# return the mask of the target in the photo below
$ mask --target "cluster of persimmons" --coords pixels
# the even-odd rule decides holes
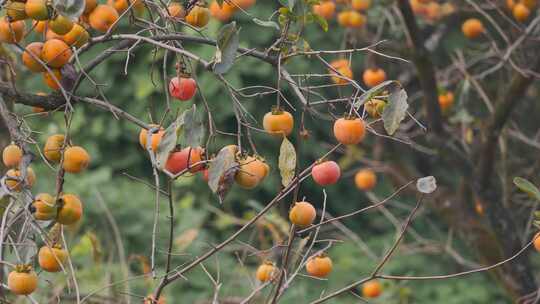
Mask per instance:
[[[82,47],[91,40],[91,32],[100,33],[107,33],[118,21],[120,16],[130,9],[137,15],[144,14],[145,4],[140,0],[108,0],[106,4],[100,4],[95,0],[85,0],[84,12],[77,20],[73,20],[54,9],[50,2],[46,0],[9,0],[5,7],[5,16],[0,18],[0,42],[4,43],[19,44],[28,37],[31,32],[38,33],[42,38],[32,42],[28,41],[22,54],[22,61],[28,70],[37,73],[42,73],[44,81],[52,90],[60,90],[63,74],[62,67],[73,60],[74,50]],[[255,4],[256,0],[231,0],[220,5],[215,1],[211,4],[209,9],[202,3],[197,3],[186,16],[184,6],[178,2],[170,2],[165,13],[173,20],[183,21],[192,26],[198,28],[206,26],[212,16],[223,21],[228,20],[236,10],[247,9]],[[26,22],[31,19],[31,23]]]
[[[74,225],[82,218],[83,206],[81,201],[76,194],[60,193],[54,196],[48,193],[40,193],[35,196],[29,210],[37,221],[53,221],[60,225]],[[48,138],[43,149],[43,154],[49,163],[60,163],[63,172],[75,174],[81,172],[86,169],[90,161],[90,157],[84,148],[77,146],[67,146],[64,135],[53,135]],[[2,155],[2,159],[5,166],[10,168],[5,175],[5,185],[10,191],[19,192],[31,189],[36,181],[36,175],[31,167],[22,168],[23,156],[23,149],[13,143],[4,148]],[[68,254],[55,236],[53,243],[41,247],[38,253],[38,263],[41,269],[48,272],[58,272],[64,269]],[[37,276],[30,265],[20,263],[8,276],[8,286],[13,293],[20,295],[29,295],[37,288]]]
[[[241,152],[237,146],[231,145],[226,147],[235,155],[238,168],[233,179],[241,188],[252,189],[258,186],[270,172],[270,167],[264,159],[257,155],[247,155]],[[205,150],[201,147],[186,147],[171,151],[164,167],[169,173],[176,175],[188,172],[193,173],[202,172],[203,178],[208,182],[208,169],[205,163],[213,161],[210,159],[205,161]],[[366,134],[366,126],[363,119],[351,115],[340,118],[334,122],[333,130],[335,139],[342,145],[355,145],[362,142]],[[294,128],[294,119],[291,113],[275,106],[271,111],[264,115],[262,123],[264,130],[272,136],[281,137],[290,135]],[[311,174],[314,182],[321,186],[329,186],[338,182],[341,176],[341,169],[335,161],[321,159],[312,167]],[[312,204],[304,201],[294,203],[290,210],[289,217],[291,223],[300,228],[306,228],[314,223],[316,216],[316,210]],[[324,254],[321,254],[310,258],[306,263],[306,270],[309,275],[316,277],[323,278],[329,275],[332,269],[332,259]],[[158,130],[151,134],[145,129],[141,129],[139,136],[139,144],[152,153],[157,151],[165,132],[163,128],[156,125],[151,126]],[[192,97],[196,90],[189,78],[181,78],[179,82],[170,83],[169,90],[172,96],[180,100],[188,100]],[[373,170],[365,167],[356,173],[354,180],[358,189],[368,191],[376,187],[377,177]],[[268,260],[257,269],[256,276],[262,283],[275,279],[279,271],[277,267]],[[370,281],[364,285],[364,295],[368,297],[377,297],[381,292],[381,284],[376,281]],[[374,117],[379,117],[386,102],[374,99],[370,111]],[[376,81],[383,82],[384,78]],[[182,79],[186,84],[182,84]]]

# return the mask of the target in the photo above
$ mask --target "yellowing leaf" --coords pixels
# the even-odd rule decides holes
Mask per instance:
[[[282,184],[285,188],[293,179],[295,174],[296,164],[296,152],[294,147],[290,141],[285,137],[284,138],[280,148],[279,163],[279,167],[282,180]]]

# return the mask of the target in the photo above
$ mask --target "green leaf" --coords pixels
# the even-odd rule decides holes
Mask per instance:
[[[139,100],[147,100],[148,97],[153,93],[157,91],[157,89],[152,82],[148,80],[148,75],[143,73],[134,73],[133,81],[135,82],[134,87],[135,97]]]
[[[267,21],[261,20],[257,18],[253,18],[252,21],[256,24],[261,26],[266,27],[274,28],[279,31],[280,27],[279,26],[276,22],[272,21]]]
[[[279,162],[279,167],[282,180],[282,184],[285,188],[293,179],[295,174],[296,162],[296,152],[294,147],[290,141],[285,137],[284,138],[280,148]]]
[[[221,203],[234,182],[234,177],[238,168],[235,155],[237,150],[230,146],[226,146],[220,150],[217,156],[210,162],[209,169],[209,179],[208,184],[211,190],[218,195]]]
[[[539,201],[540,201],[540,192],[538,188],[533,184],[527,180],[523,178],[519,177],[515,177],[513,180],[514,184],[522,191],[526,193],[533,198]]]
[[[235,21],[223,26],[220,31],[218,35],[217,42],[217,49],[215,55],[214,64],[213,69],[215,73],[219,74],[223,74],[227,72],[232,66],[234,62],[238,48],[239,42],[239,30],[236,25]]]
[[[183,126],[184,128],[182,144],[186,146],[193,147],[199,147],[204,137],[205,131],[204,125],[200,119],[199,115],[197,115],[196,106],[197,105],[193,104],[192,108],[187,110],[183,114]]]
[[[402,88],[397,86],[391,89],[388,99],[388,102],[382,114],[382,117],[385,129],[389,135],[393,135],[399,127],[401,122],[405,117],[407,112],[408,106],[407,99],[408,97],[406,91]]]
[[[314,19],[325,32],[327,32],[329,28],[327,20],[322,17],[319,15],[315,14],[311,14]]]
[[[387,87],[393,87],[397,86],[401,88],[400,84],[397,82],[392,80],[388,80],[370,89],[364,93],[359,97],[357,99],[354,103],[354,107],[358,108],[368,101],[372,99],[372,98],[381,94],[383,90]]]
[[[77,19],[81,16],[84,11],[85,7],[85,0],[53,0],[53,7],[61,14],[73,20]]]
[[[178,138],[182,129],[183,123],[183,115],[177,118],[165,131],[163,135],[162,139],[159,144],[157,150],[156,160],[158,168],[163,169],[165,165],[171,151],[175,148],[177,144]]]

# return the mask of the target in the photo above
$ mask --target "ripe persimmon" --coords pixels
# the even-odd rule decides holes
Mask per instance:
[[[161,126],[157,132],[151,135],[151,150],[155,152],[156,152],[163,135],[165,131]],[[142,128],[139,134],[139,142],[141,146],[145,149],[146,149],[148,133],[147,129]],[[157,125],[153,124],[149,125],[152,127],[158,127]]]
[[[76,223],[81,218],[83,210],[81,201],[76,195],[70,194],[64,194],[59,198],[60,206],[58,211],[57,222],[64,225],[70,225]]]
[[[34,218],[37,220],[52,220],[57,217],[58,209],[56,205],[55,200],[51,194],[45,193],[41,193],[37,195],[32,203],[34,210]]]
[[[358,171],[355,175],[355,184],[357,188],[364,191],[368,191],[372,189],[376,186],[377,180],[376,174],[375,174],[373,170],[369,169],[365,168],[367,169],[362,169]]]
[[[46,71],[43,74],[44,81],[47,86],[54,90],[58,90],[60,87],[60,82],[62,78],[62,73],[61,75],[60,69],[51,69],[51,72]]]
[[[58,163],[61,159],[61,150],[64,144],[65,137],[61,134],[56,134],[51,136],[46,140],[46,142],[43,151],[43,153],[46,159],[52,162]]]
[[[520,0],[520,3],[524,4],[526,6],[530,9],[534,9],[537,5],[537,0]]]
[[[10,22],[6,17],[0,19],[0,42],[9,43],[18,43],[22,39],[25,29],[25,24],[22,20]]]
[[[330,64],[333,68],[337,69],[345,67],[349,67],[350,65],[350,64],[349,60],[343,58],[341,59],[337,59],[330,62]]]
[[[101,32],[107,32],[117,21],[119,17],[117,10],[113,7],[109,5],[100,4],[92,10],[88,17],[90,26],[94,29]]]
[[[38,262],[40,266],[44,271],[51,272],[58,272],[62,270],[62,265],[64,265],[68,257],[68,252],[60,247],[62,246],[54,246],[52,247],[44,246],[39,249],[38,255]]]
[[[419,0],[409,0],[410,5],[414,13],[420,15],[425,15],[426,13],[426,5]]]
[[[186,76],[186,77],[173,77],[169,83],[169,92],[172,97],[179,100],[184,101],[190,100],[195,94],[197,90],[197,85],[194,79]]]
[[[428,20],[433,22],[439,20],[441,17],[441,5],[437,2],[431,2],[426,5],[426,7],[425,16]]]
[[[9,289],[16,295],[28,295],[32,293],[36,290],[38,283],[38,278],[36,273],[32,270],[31,266],[27,265],[17,265],[15,269],[9,273],[7,281]]]
[[[63,41],[59,39],[52,39],[48,40],[43,44],[41,56],[44,62],[48,65],[54,68],[60,68],[66,64],[69,60],[72,55],[72,52],[69,46]]]
[[[166,300],[165,296],[162,295],[160,296],[158,301],[154,300],[154,296],[150,294],[144,299],[143,304],[166,304]]]
[[[90,38],[90,36],[88,32],[82,25],[75,23],[72,29],[67,34],[63,35],[63,39],[69,46],[73,46],[79,48],[86,44]]]
[[[462,31],[465,36],[466,37],[470,39],[478,38],[481,34],[483,34],[485,30],[482,22],[478,19],[474,18],[470,18],[463,23],[462,27]]]
[[[351,3],[352,8],[359,11],[364,11],[368,9],[371,5],[371,0],[352,0]]]
[[[35,31],[39,33],[43,33],[48,26],[47,27],[48,23],[47,21],[38,21],[34,20],[32,23],[32,26]]]
[[[25,11],[26,15],[34,20],[42,21],[43,20],[48,20],[50,16],[50,13],[49,8],[47,5],[47,1],[45,0],[27,0],[25,4]]]
[[[312,204],[308,202],[296,202],[289,212],[289,219],[293,224],[302,228],[310,226],[316,218],[316,211]]]
[[[350,11],[345,10],[341,12],[340,12],[337,17],[338,24],[342,26],[343,27],[347,27],[348,25],[349,15]]]
[[[365,124],[362,118],[339,118],[334,124],[333,130],[335,138],[342,144],[347,145],[352,145],[360,143],[364,139],[365,135]]]
[[[45,39],[46,41],[54,39],[58,39],[63,41],[63,35],[61,35],[57,34],[48,28],[47,27],[46,35]]]
[[[266,261],[268,262],[265,262],[259,266],[256,272],[256,278],[261,282],[267,282],[272,280],[276,278],[278,274],[279,270],[273,264],[273,263]]]
[[[252,189],[256,187],[267,175],[269,171],[269,167],[263,160],[258,157],[254,156],[248,156],[244,157],[240,157],[238,160],[239,168],[235,175],[235,181],[242,187],[246,189]]]
[[[539,253],[540,251],[540,233],[538,233],[534,236],[534,240],[533,243],[535,248]]]
[[[18,167],[23,156],[23,150],[18,146],[14,144],[9,144],[11,145],[6,146],[3,151],[2,154],[2,159],[5,166],[10,168],[13,167]]]
[[[193,147],[187,147],[179,151],[171,152],[166,162],[165,167],[166,170],[173,174],[178,174],[184,170],[189,168],[189,172],[195,173],[204,169],[204,164],[196,164],[203,160],[204,154],[204,150],[199,147],[191,148]]]
[[[517,21],[522,22],[526,21],[529,17],[531,13],[530,9],[524,4],[520,3],[517,3],[514,7],[513,6],[512,13],[514,17]]]
[[[364,108],[367,113],[368,113],[370,117],[375,118],[380,118],[386,106],[386,102],[384,100],[376,99],[371,99],[364,104]]]
[[[35,72],[42,72],[46,71],[46,67],[41,56],[44,43],[40,42],[33,42],[28,44],[25,49],[22,55],[22,62],[30,71]],[[42,61],[41,64],[38,59]]]
[[[59,35],[64,35],[68,33],[73,28],[74,24],[69,18],[59,14],[53,19],[49,21],[48,22],[49,28],[55,33]]]
[[[196,5],[197,6],[193,7],[185,19],[187,23],[194,27],[200,28],[205,26],[208,24],[210,17],[210,13],[208,9],[208,8],[202,6]]]
[[[63,168],[66,172],[73,173],[78,173],[84,170],[88,167],[90,161],[90,157],[86,150],[79,146],[73,146],[68,148],[64,151]]]
[[[505,1],[507,9],[510,11],[512,11],[516,3],[514,0],[507,0]]]
[[[334,161],[325,161],[316,164],[311,170],[311,174],[314,181],[321,186],[325,186],[334,184],[340,179],[341,171],[339,165]]]
[[[313,5],[312,9],[314,14],[318,15],[323,18],[327,20],[329,20],[333,18],[335,14],[336,6],[334,2],[332,1],[323,1],[318,4]]]
[[[335,84],[342,85],[349,83],[348,79],[352,79],[353,77],[353,73],[350,67],[350,62],[346,59],[339,59],[331,62],[330,64],[338,73],[334,72],[333,70],[329,70],[329,73],[337,76],[332,76],[332,80]]]
[[[115,8],[119,15],[120,14],[124,13],[129,7],[133,8],[135,12],[139,14],[142,13],[145,7],[143,2],[140,0],[107,0],[107,4]]]
[[[178,2],[173,2],[168,6],[167,10],[170,16],[174,18],[181,18],[185,17],[185,10],[182,4]]]
[[[365,16],[362,14],[356,11],[350,10],[346,10],[341,12],[338,16],[338,23],[342,26],[348,28],[357,28],[361,27],[365,25],[367,21]]]
[[[246,10],[256,4],[256,0],[231,0],[230,2],[235,6],[236,6],[244,10]]]
[[[313,257],[308,260],[306,264],[306,270],[309,275],[319,278],[324,278],[328,276],[331,272],[333,268],[333,263],[329,256],[321,255],[319,256]]]
[[[231,19],[237,8],[234,6],[225,2],[220,6],[217,2],[218,1],[214,1],[210,4],[209,8],[210,14],[215,18],[221,21],[221,22],[225,22]]]
[[[278,108],[274,108],[271,112],[266,113],[263,118],[263,128],[269,133],[276,136],[284,136],[282,135],[288,136],[292,132],[294,125],[294,118],[289,112],[282,110]]]
[[[362,286],[362,296],[366,298],[375,298],[379,296],[382,292],[382,286],[380,282],[376,280],[370,280],[372,281],[365,282]]]
[[[476,212],[479,216],[484,216],[484,205],[480,199],[476,199],[474,203],[474,208]]]
[[[27,18],[27,16],[25,12],[25,3],[12,1],[7,2],[7,3],[5,7],[6,11],[6,15],[10,17],[11,21],[14,21],[23,20]]]
[[[363,80],[365,84],[369,87],[374,87],[383,82],[386,80],[386,73],[383,69],[379,68],[369,68],[371,69],[366,69],[363,74]]]
[[[96,0],[85,0],[85,8],[83,12],[84,15],[88,15],[97,7],[98,3],[98,1]]]
[[[354,11],[351,11],[348,17],[349,18],[348,22],[348,26],[351,28],[359,28],[363,26],[367,23],[367,18],[362,14],[358,12]]]
[[[442,111],[445,112],[446,112],[453,106],[454,102],[454,94],[451,92],[446,92],[448,93],[438,95],[438,99],[439,105]]]
[[[22,182],[17,179],[21,179],[21,173],[19,169],[11,169],[6,172],[6,174],[7,178],[5,182],[6,186],[12,191],[18,192],[22,190]],[[36,180],[36,176],[33,169],[29,166],[26,170],[26,186],[29,188],[33,186]]]

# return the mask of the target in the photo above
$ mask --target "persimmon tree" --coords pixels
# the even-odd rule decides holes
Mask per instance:
[[[109,0],[106,4],[91,0],[3,0],[0,27],[0,112],[4,171],[0,180],[2,216],[0,231],[1,295],[6,302],[21,294],[34,304],[53,297],[60,302],[163,303],[166,290],[190,280],[190,273],[197,269],[205,272],[214,303],[278,303],[305,278],[331,281],[334,267],[331,250],[341,243],[355,243],[372,260],[371,272],[354,274],[357,279],[337,288],[301,298],[306,303],[322,303],[346,296],[359,301],[383,296],[386,302],[399,301],[398,295],[384,290],[402,281],[431,281],[457,279],[490,272],[509,298],[520,303],[536,303],[540,297],[529,257],[533,247],[540,251],[536,210],[540,195],[537,188],[539,136],[535,115],[539,113],[536,79],[540,72],[540,60],[536,54],[540,19],[535,0],[488,1],[387,0],[281,0],[277,1],[233,0],[167,2],[143,0]],[[153,223],[142,231],[152,239],[145,247],[142,275],[132,275],[124,268],[123,278],[82,293],[77,265],[73,264],[67,231],[80,225],[90,199],[104,205],[121,261],[126,256],[113,214],[100,195],[90,198],[73,193],[66,184],[95,169],[91,153],[73,133],[74,115],[86,108],[101,110],[112,123],[128,123],[139,129],[129,153],[145,154],[146,177],[124,176],[153,194],[144,211]],[[184,195],[174,185],[197,174],[208,184],[199,191],[213,194],[208,206],[234,223],[234,230],[195,256],[179,259],[173,242],[186,231],[177,231],[176,201]],[[104,85],[94,72],[120,54],[123,62],[112,65],[129,77],[146,77],[159,99],[148,102],[149,115],[130,113],[130,105],[110,98],[111,90],[122,90],[123,80]],[[433,273],[429,267],[411,270],[412,274],[384,270],[406,244],[434,245],[461,269],[452,273]],[[258,265],[248,268],[252,292],[221,300],[220,289],[230,269],[211,270],[206,266],[239,244],[237,263],[244,267],[249,252],[258,257]],[[377,210],[395,226],[395,236],[385,248],[368,248],[347,222]],[[242,219],[231,206],[230,191],[249,191],[255,195],[270,178],[277,181],[269,200]],[[257,84],[241,87],[228,77],[232,69],[245,67],[270,71]],[[430,243],[414,227],[415,221],[430,215],[449,237]],[[371,203],[336,214],[333,188],[341,186],[348,200],[355,202],[367,197]],[[35,129],[27,122],[32,119],[47,120],[54,116],[63,118],[62,132]],[[248,27],[272,35],[272,40],[246,46],[243,34]],[[40,77],[50,93],[21,89],[30,72]],[[470,247],[477,262],[472,262],[452,247],[454,231]],[[62,290],[49,289],[48,272],[62,272],[67,283]],[[220,100],[208,100],[203,76],[218,84]],[[151,287],[148,294],[135,294],[128,283],[146,279]],[[130,70],[142,56],[152,56],[151,66],[135,73]],[[35,190],[41,179],[54,181],[55,186],[40,194]],[[215,119],[225,112],[234,118],[221,124]],[[261,223],[266,223],[258,240],[247,234],[259,231]],[[323,42],[330,36],[341,42],[339,46]],[[401,202],[403,196],[413,197],[414,204]],[[405,212],[395,217],[390,206]],[[45,133],[48,140],[40,143],[38,134]],[[358,148],[370,152],[358,158]],[[218,31],[211,30],[211,24],[220,24]],[[34,165],[46,167],[36,174]],[[166,223],[165,240],[159,238]],[[133,193],[122,193],[128,201]],[[350,162],[363,164],[352,169]]]

